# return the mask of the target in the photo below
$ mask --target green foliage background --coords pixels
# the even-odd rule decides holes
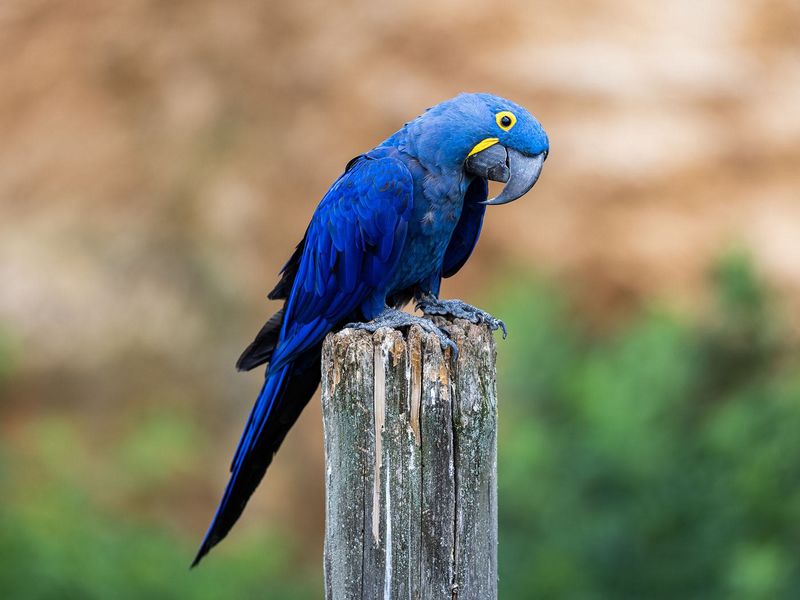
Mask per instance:
[[[744,257],[735,255],[722,261],[715,273],[716,311],[698,324],[659,309],[649,310],[609,337],[594,338],[568,315],[563,302],[550,288],[519,287],[503,312],[525,336],[510,336],[500,377],[504,401],[500,435],[501,587],[505,598],[741,598],[795,598],[800,587],[800,382],[797,353],[783,332],[770,300]]]
[[[526,279],[498,292],[494,310],[508,322],[512,335],[500,347],[500,581],[502,598],[590,599],[693,598],[779,599],[796,597],[800,584],[800,374],[797,348],[782,327],[778,309],[744,257],[735,254],[722,261],[714,273],[715,308],[704,318],[691,319],[654,306],[611,333],[597,334],[568,310],[568,303],[554,286]],[[178,477],[208,433],[193,416],[168,407],[134,420],[123,437],[107,441],[107,451],[98,454],[68,413],[43,415],[14,439],[24,439],[22,446],[0,439],[0,589],[6,598],[315,598],[321,595],[320,548],[300,548],[289,531],[276,528],[240,532],[237,541],[192,572],[187,569],[197,538],[165,518],[139,516],[127,505]],[[5,338],[0,347],[0,374],[7,383],[13,373],[13,344]],[[115,473],[124,490],[106,490],[103,474]]]

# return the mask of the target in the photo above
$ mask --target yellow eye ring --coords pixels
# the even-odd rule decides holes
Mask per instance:
[[[504,131],[509,131],[515,124],[517,120],[514,114],[508,111],[501,111],[496,114],[496,122],[498,126]]]

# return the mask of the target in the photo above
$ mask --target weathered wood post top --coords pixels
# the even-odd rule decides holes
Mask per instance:
[[[449,322],[439,319],[436,323],[448,330],[460,349],[455,361],[434,336],[412,326],[407,334],[383,328],[374,334],[350,329],[329,335],[324,344],[322,362],[322,401],[325,437],[326,473],[325,591],[327,600],[362,599],[462,599],[491,600],[497,597],[496,399],[494,339],[487,327],[460,320]]]

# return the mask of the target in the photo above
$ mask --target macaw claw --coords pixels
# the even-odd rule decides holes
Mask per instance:
[[[466,320],[476,324],[484,323],[489,327],[491,331],[501,330],[504,340],[507,336],[507,329],[503,321],[494,317],[489,313],[468,304],[458,299],[448,300],[443,300],[430,296],[426,296],[417,301],[416,308],[427,315],[450,316]]]
[[[368,322],[349,323],[343,327],[367,331],[373,333],[383,327],[398,329],[405,328],[415,325],[419,326],[423,331],[435,335],[438,339],[443,349],[447,348],[451,349],[454,357],[458,355],[458,347],[445,331],[438,327],[431,321],[427,319],[415,316],[398,309],[387,308],[374,319]]]

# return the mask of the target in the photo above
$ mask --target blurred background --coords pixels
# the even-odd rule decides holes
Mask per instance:
[[[319,403],[313,399],[232,535],[193,573],[187,569],[226,482],[229,461],[263,375],[236,373],[232,363],[276,305],[265,298],[318,201],[349,159],[376,144],[430,105],[463,91],[491,91],[527,106],[544,124],[553,145],[543,176],[530,195],[511,205],[490,210],[476,255],[442,293],[471,301],[506,319],[510,339],[499,343],[501,596],[505,598],[795,598],[800,585],[800,6],[795,0],[681,0],[656,4],[630,0],[406,3],[102,0],[5,0],[0,6],[0,586],[6,598],[319,598],[322,590],[323,460]]]

